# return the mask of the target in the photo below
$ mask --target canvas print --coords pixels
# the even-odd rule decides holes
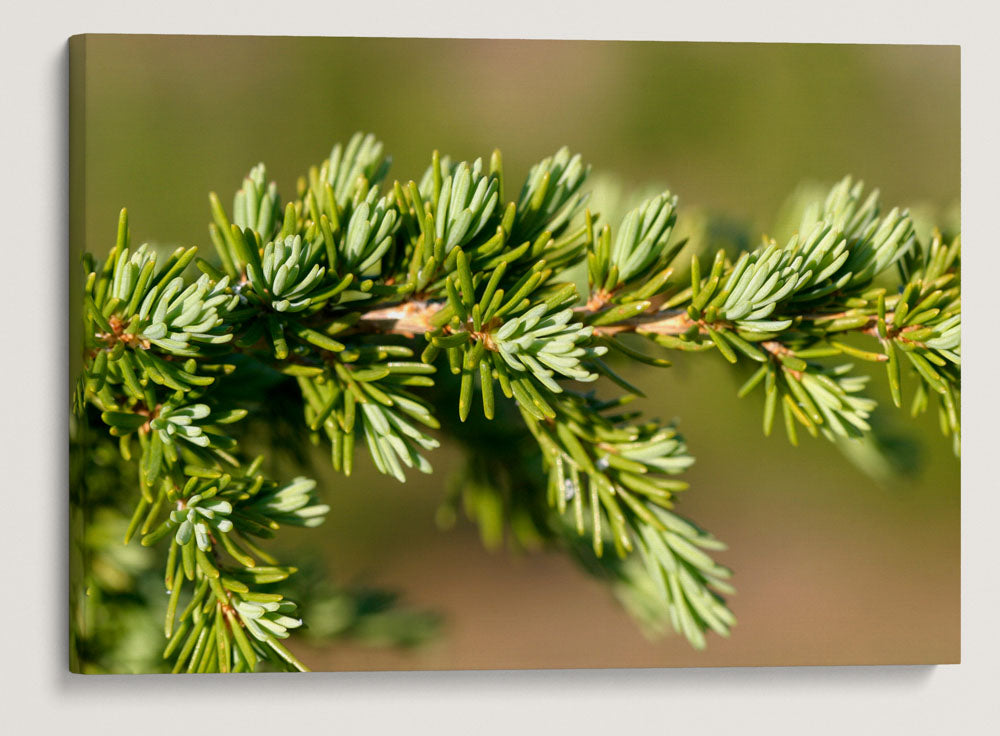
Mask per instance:
[[[961,321],[958,47],[413,39],[83,35],[70,40],[70,373],[70,670],[81,673],[232,673],[302,671],[942,663],[959,661],[959,492]]]

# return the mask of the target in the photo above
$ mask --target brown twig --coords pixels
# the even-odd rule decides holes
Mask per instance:
[[[414,300],[372,310],[361,315],[356,326],[361,330],[380,333],[401,335],[410,338],[436,329],[432,319],[447,303],[443,301],[427,300]],[[685,333],[695,326],[704,334],[708,325],[704,321],[691,319],[686,310],[675,309],[660,311],[649,311],[615,324],[594,327],[594,335],[608,337],[622,333],[636,332],[647,334],[677,336]],[[602,299],[593,300],[573,310],[579,314],[596,314],[606,307]],[[872,317],[869,322],[853,331],[876,336],[876,318]],[[768,341],[762,344],[770,353],[777,354],[788,349],[778,341]],[[905,340],[904,333],[921,327],[916,325],[897,330],[892,334]],[[892,313],[887,313],[886,321],[891,323]],[[824,318],[835,317],[839,315],[823,315]]]
[[[446,305],[443,301],[417,300],[372,310],[361,315],[357,325],[360,330],[411,337],[437,329],[432,319]],[[692,321],[684,310],[669,310],[661,312],[645,313],[617,324],[604,326],[595,326],[594,335],[609,336],[623,332],[641,332],[654,334],[681,335],[699,322]],[[597,305],[589,303],[573,310],[581,314],[591,314],[601,311],[601,307],[593,308]]]

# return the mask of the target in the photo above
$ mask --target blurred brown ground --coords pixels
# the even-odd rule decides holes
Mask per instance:
[[[251,165],[263,159],[282,190],[290,193],[296,176],[359,128],[378,133],[395,159],[391,176],[417,177],[435,146],[457,157],[487,156],[495,146],[504,149],[510,198],[531,162],[565,144],[583,153],[597,171],[620,174],[630,185],[652,180],[669,183],[685,204],[705,207],[767,229],[785,196],[803,179],[830,182],[849,172],[882,189],[886,203],[945,208],[959,197],[959,56],[957,47],[896,47],[555,42],[98,36],[87,40],[85,227],[81,242],[101,256],[111,244],[117,210],[128,205],[135,241],[207,245],[207,191],[218,190],[226,200]],[[721,560],[736,570],[738,625],[728,641],[711,636],[707,652],[693,652],[679,637],[649,643],[605,591],[560,556],[487,554],[467,524],[442,534],[432,520],[456,453],[448,446],[431,455],[437,474],[400,484],[375,474],[359,451],[360,473],[349,480],[321,472],[332,518],[318,530],[296,532],[286,544],[306,555],[322,548],[337,579],[403,590],[407,603],[443,611],[447,624],[442,638],[414,652],[388,652],[348,644],[302,651],[314,669],[409,669],[907,663],[955,662],[959,656],[959,466],[931,419],[908,423],[904,414],[883,408],[886,417],[921,443],[920,474],[882,485],[865,477],[825,442],[808,440],[795,450],[781,436],[761,437],[759,399],[735,399],[736,379],[715,355],[691,356],[666,371],[634,369],[629,377],[651,393],[643,405],[652,416],[677,417],[697,461],[679,508],[731,545]]]

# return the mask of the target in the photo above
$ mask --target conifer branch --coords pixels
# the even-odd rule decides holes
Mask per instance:
[[[720,353],[727,362],[755,367],[739,396],[764,386],[764,433],[770,432],[779,408],[793,445],[800,429],[832,439],[863,437],[875,403],[845,357],[885,364],[894,404],[902,405],[902,366],[909,365],[916,380],[911,412],[925,411],[936,395],[942,428],[959,447],[960,335],[960,241],[919,243],[906,211],[881,212],[878,197],[846,178],[806,215],[795,238],[739,253],[716,252],[705,270],[695,253],[684,281],[676,277],[683,242],[671,239],[679,199],[668,191],[648,199],[612,225],[587,209],[587,166],[564,149],[534,166],[516,199],[505,199],[502,157],[455,163],[435,153],[420,180],[385,182],[389,163],[375,137],[358,135],[299,180],[295,198],[283,205],[262,164],[252,169],[233,199],[232,219],[215,193],[210,196],[215,262],[197,258],[197,248],[179,248],[162,263],[149,246],[131,247],[126,213],[121,214],[116,243],[103,264],[86,256],[84,373],[77,394],[79,411],[94,406],[125,459],[138,459],[136,508],[126,537],[167,547],[164,581],[171,596],[164,631],[174,671],[250,671],[265,661],[289,670],[305,667],[281,641],[302,624],[294,603],[270,587],[294,574],[257,544],[287,525],[317,526],[328,512],[308,478],[277,482],[260,473],[262,458],[249,461],[226,428],[248,415],[240,382],[258,366],[295,382],[302,403],[302,435],[328,444],[333,468],[350,476],[359,438],[377,470],[405,482],[407,470],[432,471],[426,454],[438,446],[443,408],[426,393],[454,384],[459,422],[469,421],[477,402],[483,418],[496,425],[505,407],[515,407],[524,424],[507,437],[530,437],[536,449],[535,474],[485,473],[489,456],[471,463],[463,492],[489,540],[507,523],[570,552],[588,569],[607,578],[618,596],[653,631],[670,626],[700,649],[709,630],[725,637],[735,622],[722,597],[731,591],[728,571],[709,556],[724,545],[672,510],[684,482],[674,477],[694,461],[677,429],[625,409],[641,391],[615,372],[606,355],[666,367],[661,349]],[[576,264],[587,268],[588,290],[582,294],[564,276]],[[582,383],[624,388],[622,397],[601,398]],[[493,511],[502,492],[511,515],[505,523]],[[192,264],[203,273],[193,281],[184,275]]]

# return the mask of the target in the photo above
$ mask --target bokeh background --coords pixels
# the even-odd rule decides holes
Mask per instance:
[[[376,132],[394,159],[390,177],[418,178],[435,147],[461,160],[503,149],[509,197],[532,163],[564,144],[583,154],[597,172],[614,172],[628,187],[662,181],[680,195],[682,208],[720,214],[754,233],[772,231],[787,196],[804,181],[830,184],[848,172],[881,189],[885,203],[911,206],[928,220],[953,218],[960,194],[959,48],[955,47],[324,38],[88,36],[76,80],[81,98],[74,197],[83,196],[82,216],[73,222],[71,246],[102,256],[113,243],[117,211],[127,205],[135,242],[207,246],[208,190],[229,197],[251,165],[264,160],[282,192],[293,193],[296,178],[357,129]],[[908,663],[959,661],[959,464],[929,416],[916,421],[890,407],[880,409],[880,427],[900,446],[908,447],[906,472],[889,476],[863,472],[828,442],[806,438],[796,450],[777,432],[769,440],[760,433],[761,398],[735,399],[739,378],[716,354],[685,356],[667,370],[632,368],[627,376],[650,393],[641,405],[650,415],[678,419],[696,461],[679,509],[731,545],[719,559],[735,570],[738,593],[730,602],[739,622],[728,641],[711,636],[708,651],[695,653],[681,637],[648,641],[604,589],[559,554],[485,552],[471,523],[440,532],[434,518],[459,453],[447,443],[430,457],[437,473],[401,484],[375,473],[359,451],[359,473],[347,481],[316,463],[331,517],[319,530],[291,531],[282,541],[291,555],[320,556],[336,581],[399,591],[409,606],[439,611],[445,625],[432,641],[406,652],[345,643],[296,647],[312,669],[423,669]],[[883,381],[875,381],[871,393],[887,406]]]

